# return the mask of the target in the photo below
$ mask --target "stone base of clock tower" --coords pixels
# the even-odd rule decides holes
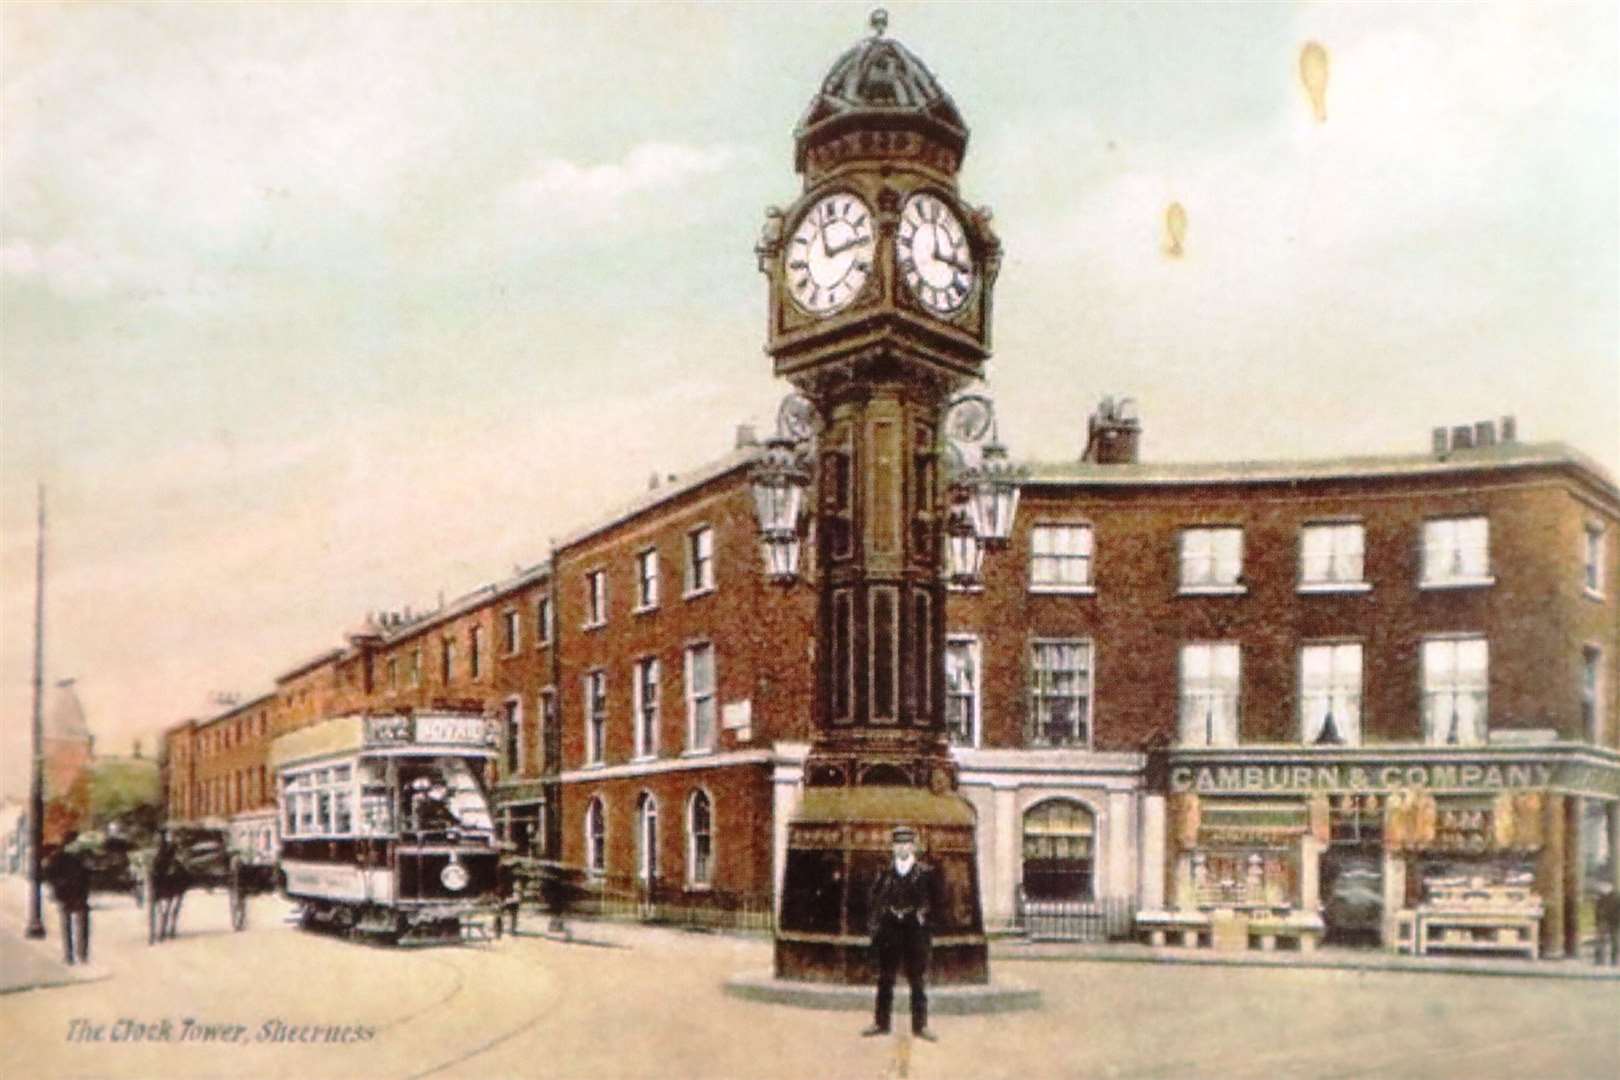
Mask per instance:
[[[868,901],[873,880],[892,858],[892,829],[903,824],[917,830],[919,859],[933,865],[940,884],[939,910],[935,910],[929,978],[930,985],[983,984],[989,981],[987,951],[977,877],[973,810],[960,796],[907,786],[807,787],[801,808],[789,822],[781,909],[775,941],[774,974],[780,980],[871,986],[877,977],[875,956],[870,946]]]

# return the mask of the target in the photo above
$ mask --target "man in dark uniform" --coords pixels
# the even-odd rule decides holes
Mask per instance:
[[[60,912],[65,964],[88,963],[89,949],[89,913],[90,871],[80,853],[76,850],[77,832],[68,831],[61,848],[51,856],[44,871]]]
[[[1602,965],[1606,951],[1609,965],[1613,966],[1620,965],[1620,894],[1611,883],[1603,882],[1598,885],[1598,894],[1595,904],[1595,917],[1598,939],[1595,962]]]
[[[893,860],[878,876],[872,886],[869,910],[869,927],[879,969],[874,1024],[861,1033],[868,1037],[887,1033],[890,1029],[893,990],[898,967],[903,961],[910,990],[912,1034],[931,1042],[937,1038],[927,1027],[926,977],[929,958],[931,926],[936,908],[937,879],[933,868],[915,858],[916,833],[912,828],[901,826],[892,832]]]

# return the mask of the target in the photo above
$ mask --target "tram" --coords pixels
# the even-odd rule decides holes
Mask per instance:
[[[276,776],[280,868],[287,897],[298,904],[303,928],[325,927],[356,935],[373,935],[401,943],[460,940],[463,919],[496,910],[498,845],[486,793],[487,772],[498,754],[499,722],[479,710],[434,708],[336,717],[279,737],[271,744],[269,762]]]

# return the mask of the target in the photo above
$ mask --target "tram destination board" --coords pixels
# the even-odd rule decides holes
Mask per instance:
[[[399,746],[412,745],[484,749],[499,744],[499,728],[497,722],[482,715],[435,713],[422,713],[417,715],[369,716],[365,718],[364,738],[367,746]]]

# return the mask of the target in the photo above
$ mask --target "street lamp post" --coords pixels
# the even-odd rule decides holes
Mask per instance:
[[[38,490],[38,527],[36,571],[35,642],[32,682],[33,699],[32,720],[32,751],[29,820],[29,892],[28,915],[25,933],[28,938],[43,938],[46,934],[41,915],[41,851],[43,843],[44,793],[44,765],[42,701],[44,622],[45,528],[45,490],[42,483]]]

